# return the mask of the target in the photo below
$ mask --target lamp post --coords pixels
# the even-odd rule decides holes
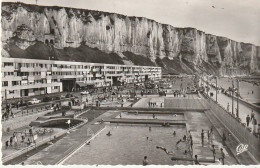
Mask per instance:
[[[207,97],[208,95],[209,88],[208,83],[208,74],[207,76]]]
[[[234,113],[234,82],[232,77],[232,116]]]
[[[216,102],[218,102],[217,99],[218,88],[217,81],[217,75],[216,78]]]
[[[236,110],[237,114],[236,113],[237,117],[238,119],[239,117],[239,101],[238,103],[239,99],[239,79],[237,79],[237,112]]]

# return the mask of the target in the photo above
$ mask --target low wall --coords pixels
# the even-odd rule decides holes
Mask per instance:
[[[28,126],[31,122],[35,120],[39,117],[42,116],[47,113],[52,111],[54,110],[49,110],[41,112],[40,112],[21,117],[11,118],[10,119],[6,121],[2,121],[2,131],[7,133],[8,127],[10,131],[21,127]]]
[[[187,107],[181,108],[155,108],[139,107],[91,107],[92,109],[109,110],[126,110],[133,111],[137,110],[146,111],[163,111],[180,112],[191,111],[195,112],[193,111],[199,112],[203,112],[207,110],[208,110],[208,109],[201,106],[201,108],[185,108]]]
[[[238,139],[240,143],[247,144],[248,144],[248,149],[250,153],[254,156],[256,160],[260,161],[260,138],[254,135],[240,122],[229,113],[222,107],[214,101],[212,99],[208,98],[208,106],[214,114],[218,119],[219,121],[223,123],[226,128]]]

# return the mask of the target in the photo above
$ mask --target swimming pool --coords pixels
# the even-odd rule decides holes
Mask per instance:
[[[132,119],[154,119],[153,116],[153,114],[136,114],[124,112],[121,113],[121,118]],[[184,120],[184,115],[182,114],[155,114],[155,119],[168,120]],[[118,116],[114,117],[116,118],[120,118],[119,114]]]
[[[186,134],[186,130],[185,126],[177,126],[165,127],[155,126],[151,127],[151,131],[149,131],[149,127],[145,126],[129,126],[121,125],[117,126],[113,125],[107,125],[105,129],[101,132],[91,141],[90,145],[85,145],[78,151],[70,157],[63,163],[66,165],[78,165],[82,164],[87,165],[142,165],[142,161],[144,156],[148,157],[149,164],[160,165],[167,165],[182,164],[187,165],[192,163],[188,161],[172,161],[170,155],[168,155],[163,151],[155,148],[157,146],[163,146],[168,150],[172,151],[179,157],[190,157],[190,155],[184,155],[185,143],[180,143],[176,148],[176,142],[180,139]],[[107,136],[108,131],[111,131],[112,136]],[[173,136],[173,131],[175,131],[177,135]]]

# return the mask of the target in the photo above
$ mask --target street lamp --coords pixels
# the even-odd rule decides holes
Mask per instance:
[[[208,74],[207,76],[207,97],[208,95],[209,88],[208,83]]]
[[[239,79],[237,79],[237,112],[236,110],[237,114],[236,113],[237,117],[238,119],[239,117],[239,101],[238,103],[239,99]]]
[[[232,77],[232,116],[234,113],[234,82]]]
[[[217,80],[217,75],[216,77],[216,102],[218,102],[217,99],[217,95],[218,91],[217,93],[218,89]]]

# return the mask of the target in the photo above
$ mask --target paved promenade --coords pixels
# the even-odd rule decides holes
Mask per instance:
[[[217,98],[218,96],[218,103],[222,106],[227,110],[227,105],[229,102],[229,111],[231,114],[232,108],[232,98],[224,94],[219,92]],[[239,117],[240,117],[242,122],[245,123],[246,123],[246,119],[247,115],[251,116],[251,113],[253,109],[241,103],[239,103]],[[260,112],[254,111],[256,119],[259,124],[260,121]],[[211,99],[216,100],[215,89],[211,88],[211,91],[210,89],[209,93],[212,92],[214,93],[214,96],[210,98],[213,98]],[[237,102],[235,97],[234,100],[234,114],[236,114],[235,108],[237,108]],[[251,121],[249,123],[249,127],[253,129],[253,125]]]
[[[52,165],[57,163],[76,149],[88,139],[92,136],[88,134],[90,129],[92,130],[94,134],[101,130],[101,129],[105,127],[105,125],[103,124],[95,125],[96,122],[104,118],[113,114],[115,113],[113,112],[108,112],[98,117],[92,121],[81,127],[74,130],[73,130],[63,138],[54,144],[45,149],[41,151],[24,161],[25,164],[35,164],[39,163],[45,165]],[[84,117],[88,117],[87,113],[91,113],[89,110]]]
[[[213,155],[211,149],[211,145],[214,144],[216,151],[216,164],[221,164],[218,160],[220,157],[220,148],[223,148],[226,156],[225,160],[225,164],[230,165],[241,163],[246,165],[254,163],[247,154],[241,154],[237,159],[233,156],[236,146],[238,145],[234,138],[228,137],[226,142],[227,146],[222,144],[222,137],[221,135],[225,130],[224,126],[219,123],[212,113],[208,111],[206,113],[193,111],[185,111],[184,113],[186,121],[169,121],[174,124],[186,124],[187,129],[185,130],[190,130],[191,134],[193,138],[193,149],[192,156],[197,155],[199,159],[213,159]],[[62,163],[63,159],[65,158],[76,150],[89,139],[95,134],[102,130],[105,126],[104,122],[99,123],[101,120],[110,122],[111,121],[123,121],[121,122],[129,121],[134,119],[112,119],[116,116],[119,115],[120,111],[110,110],[111,111],[101,110],[92,110],[94,111],[89,111],[79,116],[88,118],[90,122],[82,126],[71,131],[67,134],[61,139],[52,145],[25,159],[24,162],[26,164],[38,164],[49,165],[58,163]],[[157,102],[162,102],[165,97],[153,96],[148,96],[139,100],[133,107],[149,107],[148,102],[152,100],[152,101]],[[208,140],[207,133],[206,133],[213,125],[213,135],[212,141]],[[204,139],[202,143],[201,136],[201,132],[202,128],[204,131]],[[21,163],[21,161],[14,161],[13,164],[17,164]],[[180,139],[183,137],[176,135],[176,139]],[[206,103],[201,100],[200,102],[198,98],[199,103]],[[201,164],[207,165],[208,163],[202,162]],[[90,136],[90,129],[93,134]],[[137,119],[133,121],[142,121]],[[143,123],[147,120],[142,120]],[[29,129],[27,128],[20,128],[23,129]],[[158,123],[162,121],[158,121]]]
[[[231,153],[229,153],[227,149],[222,144],[221,136],[217,133],[215,128],[213,128],[213,134],[212,141],[208,139],[207,132],[213,125],[212,124],[204,113],[188,112],[190,113],[185,113],[185,114],[187,118],[187,130],[190,130],[193,140],[193,157],[198,154],[198,158],[211,159],[213,159],[213,155],[212,150],[211,152],[212,146],[210,145],[214,144],[215,145],[216,153],[216,161],[218,161],[214,164],[220,164],[219,159],[221,156],[220,151],[220,147],[221,149],[222,147],[226,157],[225,162],[226,165],[230,165],[237,164],[237,161],[233,158]],[[204,139],[202,143],[201,134],[202,128],[204,131]],[[203,164],[209,164],[207,163],[200,163]]]
[[[33,138],[30,136],[25,136],[25,140],[22,144],[21,134],[22,132],[24,136],[25,131],[28,135],[29,133],[30,126],[26,126],[18,129],[13,130],[9,132],[6,132],[2,133],[2,157],[5,157],[15,152],[17,152],[22,149],[27,147],[28,138],[32,141]],[[48,128],[47,127],[46,132],[47,133],[39,135],[36,141],[36,145],[42,141],[49,140],[50,140],[52,136],[52,140],[53,139],[53,135],[57,133],[62,131],[63,130],[58,128],[54,128],[52,129]],[[16,145],[13,141],[12,147],[11,145],[10,147],[10,143],[8,148],[6,148],[5,143],[8,139],[9,142],[11,135],[12,137],[15,132],[18,142]],[[35,128],[34,127],[33,132],[37,131],[41,131],[41,132],[45,129],[41,128]]]

